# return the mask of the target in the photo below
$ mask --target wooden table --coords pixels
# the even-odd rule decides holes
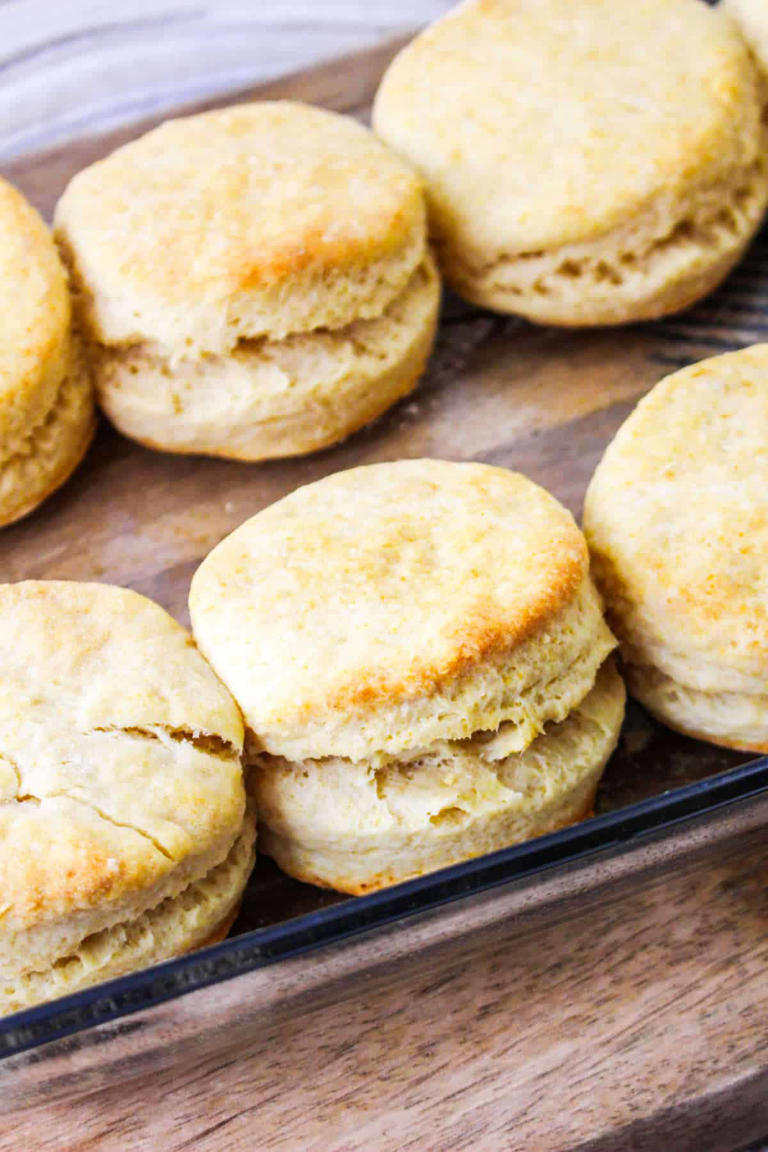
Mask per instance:
[[[222,1152],[244,1149],[388,1152],[401,1149],[551,1152],[561,1149],[731,1152],[768,1132],[768,893],[765,888],[767,799],[712,845],[687,836],[683,853],[667,842],[638,861],[552,877],[546,902],[531,887],[511,890],[501,903],[482,898],[296,962],[252,974],[157,1009],[151,1021],[162,1044],[144,1052],[131,1048],[130,1029],[111,1037],[109,1049],[125,1060],[82,1065],[77,1047],[60,1052],[60,1080],[29,1108],[14,1110],[13,1077],[0,1075],[0,1149],[16,1152],[83,1149]],[[437,0],[279,5],[279,24],[272,5],[133,3],[127,11],[104,3],[0,2],[0,158],[49,144],[89,127],[145,115],[181,98],[243,85],[396,31],[447,6]],[[318,71],[304,90],[324,99],[333,91],[335,69]],[[200,43],[199,24],[210,27],[192,67],[182,42]],[[191,1042],[190,1024],[199,1018],[210,1022]]]
[[[716,847],[665,841],[648,850],[643,871],[633,856],[544,880],[549,900],[542,906],[542,881],[495,898],[481,898],[345,945],[250,974],[151,1011],[157,1046],[137,1052],[136,1033],[114,1034],[105,1047],[118,1064],[100,1069],[91,1052],[87,1070],[77,1050],[62,1049],[60,1083],[47,1080],[37,1106],[8,1115],[13,1082],[2,1078],[0,1148],[4,1150],[194,1152],[401,1152],[560,1152],[732,1152],[768,1131],[768,893],[766,889],[765,798],[736,835],[724,835]]]

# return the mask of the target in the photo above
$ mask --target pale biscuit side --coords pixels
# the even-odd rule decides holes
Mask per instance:
[[[664,723],[691,737],[746,751],[768,752],[768,693],[756,691],[752,693],[701,691],[679,682],[666,675],[657,668],[625,664],[626,679],[630,692]]]
[[[170,362],[145,345],[124,349],[92,348],[94,375],[102,407],[119,430],[149,446],[175,452],[198,452],[245,460],[257,460],[313,451],[332,444],[374,419],[414,386],[425,367],[434,340],[440,291],[434,264],[429,257],[379,318],[356,321],[346,328],[242,343],[228,356]]]
[[[291,763],[264,755],[254,765],[256,792],[262,819],[261,846],[287,873],[305,881],[359,894],[550,832],[589,815],[601,772],[617,741],[624,710],[624,686],[611,660],[602,669],[592,690],[561,723],[550,726],[524,751],[495,760],[484,759],[473,746],[428,755],[414,763],[389,765],[382,768],[340,761]]]
[[[70,364],[70,303],[65,272],[48,229],[37,212],[15,188],[0,178],[0,464],[15,453],[28,436],[31,429],[39,426],[51,411]]]
[[[27,427],[25,434],[16,438],[6,453],[0,453],[0,527],[12,523],[26,516],[67,480],[80,463],[90,444],[96,425],[95,407],[90,375],[79,349],[70,354],[69,363],[51,407],[42,417],[38,424]]]

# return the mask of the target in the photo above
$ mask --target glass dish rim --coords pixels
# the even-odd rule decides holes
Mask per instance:
[[[707,816],[768,792],[768,755],[700,780],[618,808],[549,834],[483,855],[363,896],[353,896],[331,905],[228,938],[220,943],[13,1014],[0,1019],[0,1060],[114,1021],[246,973],[451,904],[456,901],[545,873],[558,865],[578,863],[626,846],[653,833],[668,831],[682,823]]]

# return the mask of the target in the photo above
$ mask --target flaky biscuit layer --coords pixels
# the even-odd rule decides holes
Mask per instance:
[[[215,943],[226,935],[237,912],[245,885],[254,863],[255,828],[252,815],[248,814],[228,856],[207,874],[194,880],[180,892],[143,911],[133,920],[118,923],[91,934],[71,945],[72,951],[55,956],[47,967],[30,968],[26,962],[4,967],[0,974],[0,1014],[15,1012],[33,1005],[74,993],[86,987],[144,968],[188,951]]]
[[[378,318],[358,321],[337,330],[294,334],[282,340],[243,341],[228,355],[170,361],[147,344],[117,350],[95,344],[91,351],[95,380],[102,408],[123,433],[149,446],[175,452],[197,452],[251,461],[310,452],[338,441],[376,417],[413,388],[423,370],[434,342],[440,294],[439,279],[430,256]]]
[[[590,484],[585,503],[584,525],[592,556],[593,573],[605,599],[608,618],[621,643],[630,683],[655,712],[675,725],[716,738],[721,727],[724,741],[760,747],[766,742],[754,715],[760,709],[768,676],[768,499],[768,345],[758,345],[694,364],[662,380],[639,404],[611,442]],[[732,693],[734,716],[730,722],[716,700]]]
[[[68,360],[69,364],[51,407],[37,424],[28,427],[24,435],[16,437],[0,454],[0,527],[12,523],[29,514],[49,495],[66,481],[81,461],[90,444],[96,425],[96,414],[90,373],[84,362],[79,342],[73,342]]]
[[[264,755],[254,761],[253,778],[261,819],[260,846],[291,876],[317,884],[360,894],[537,836],[589,815],[602,769],[616,744],[624,713],[624,686],[611,659],[602,668],[591,691],[562,722],[547,727],[524,751],[505,755],[502,748],[491,749],[493,734],[480,733],[465,743],[445,746],[416,760],[384,766],[336,760],[292,762]]]
[[[31,429],[41,424],[55,403],[70,361],[70,303],[65,272],[47,228],[39,215],[18,191],[0,178],[0,461],[15,451],[16,445],[27,437]]]

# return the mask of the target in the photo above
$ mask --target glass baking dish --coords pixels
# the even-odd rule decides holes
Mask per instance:
[[[32,518],[3,532],[0,581],[41,578],[106,580],[134,588],[152,597],[185,623],[188,580],[209,549],[243,520],[293,488],[334,471],[370,461],[425,455],[481,460],[517,469],[548,488],[579,516],[585,486],[609,439],[644,392],[676,366],[766,338],[768,334],[768,245],[764,232],[742,265],[716,294],[679,318],[615,331],[572,332],[534,327],[446,299],[434,362],[419,390],[374,425],[342,445],[308,458],[250,467],[232,462],[151,454],[102,427],[93,449],[73,480]],[[266,860],[259,860],[232,934],[225,943],[0,1020],[0,1053],[6,1069],[30,1068],[87,1045],[98,1055],[98,1037],[138,1035],[138,1020],[164,1003],[262,969],[275,971],[302,956],[319,956],[334,947],[434,915],[446,916],[449,904],[462,916],[488,898],[504,914],[503,894],[525,887],[527,901],[548,900],[560,889],[545,882],[553,874],[581,875],[583,884],[604,884],[614,873],[614,863],[628,854],[641,866],[644,845],[664,842],[667,867],[692,834],[716,837],[764,816],[757,799],[768,790],[768,761],[686,739],[659,726],[634,704],[628,711],[620,746],[605,772],[594,817],[574,827],[364,897],[350,898],[291,882]],[[264,96],[309,99],[365,118],[381,72],[394,51],[390,46],[229,99]],[[48,215],[71,174],[147,126],[141,125],[90,138],[7,165],[4,173]]]
[[[768,757],[753,759],[679,736],[657,725],[637,705],[630,705],[619,748],[608,766],[598,796],[596,816],[579,824],[362,897],[349,897],[312,888],[289,879],[263,858],[256,867],[231,936],[222,943],[0,1020],[0,1058],[5,1058],[143,1010],[188,993],[387,926],[491,890],[539,877],[560,866],[577,867],[628,849],[684,824],[743,806],[768,789]]]

